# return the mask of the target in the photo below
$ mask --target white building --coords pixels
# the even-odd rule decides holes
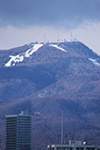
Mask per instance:
[[[49,150],[100,150],[100,145],[90,145],[86,144],[86,142],[81,143],[83,142],[79,141],[75,140],[77,141],[70,140],[72,141],[69,141],[69,144],[62,144],[52,145],[48,145],[47,148]]]

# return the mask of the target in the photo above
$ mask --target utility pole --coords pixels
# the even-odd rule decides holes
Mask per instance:
[[[61,121],[61,150],[63,146],[63,114],[62,112]]]

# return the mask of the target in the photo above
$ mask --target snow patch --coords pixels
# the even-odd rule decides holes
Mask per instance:
[[[66,50],[57,45],[53,44],[48,45],[51,46],[63,51],[66,52]]]
[[[12,58],[5,64],[5,68],[6,67],[14,66],[16,62],[22,62],[24,59],[23,55],[17,54],[19,55],[13,56],[9,55],[11,56],[8,56]]]
[[[24,59],[25,58],[29,57],[41,47],[44,45],[42,44],[36,44],[34,45],[33,46],[33,47],[29,49],[24,53],[21,53],[15,56],[10,55],[9,57],[12,58],[5,64],[5,68],[6,67],[16,66],[14,65],[18,62],[22,62]]]
[[[25,57],[30,57],[30,55],[31,55],[35,52],[41,47],[44,45],[42,44],[37,44],[35,45],[31,48],[25,52]]]
[[[40,112],[37,111],[33,114],[37,115],[40,115]]]
[[[89,58],[90,61],[97,66],[100,66],[100,63],[99,63],[94,59]]]

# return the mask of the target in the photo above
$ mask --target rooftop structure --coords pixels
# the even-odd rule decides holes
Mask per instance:
[[[77,141],[72,140],[68,142],[70,143],[68,144],[58,144],[54,145],[56,144],[52,145],[48,145],[47,148],[49,150],[100,150],[100,144],[99,146],[97,145],[90,145],[86,144],[86,142],[81,143],[83,142],[81,141],[79,141],[75,140]]]

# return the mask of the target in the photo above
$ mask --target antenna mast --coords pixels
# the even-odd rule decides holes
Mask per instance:
[[[44,33],[44,44],[46,44],[46,35]]]
[[[57,36],[57,42],[59,42],[59,36]]]

